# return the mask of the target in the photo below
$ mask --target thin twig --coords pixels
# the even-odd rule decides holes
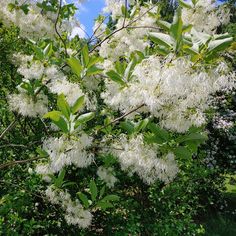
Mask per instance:
[[[7,167],[16,165],[17,164],[22,164],[34,161],[34,160],[38,160],[44,158],[42,157],[36,157],[34,158],[33,158],[25,160],[21,160],[8,162],[0,165],[0,169],[3,169]]]
[[[59,19],[60,13],[62,6],[62,0],[59,0],[59,3],[57,16],[54,26],[54,28],[56,32],[56,33],[62,42],[64,46],[66,56],[68,56],[66,43],[63,39],[60,33],[59,32],[57,27]]]
[[[17,122],[17,118],[15,118],[15,120],[11,122],[9,126],[1,133],[0,138],[1,140],[5,135],[8,131],[9,131],[15,126]]]
[[[106,128],[106,127],[119,121],[129,115],[136,111],[145,106],[145,104],[141,104],[141,105],[135,108],[128,112],[117,118],[105,125],[104,125],[95,131],[97,132],[104,128]]]
[[[0,148],[11,147],[22,147],[26,148],[28,146],[21,144],[7,144],[3,145],[0,145]]]
[[[127,116],[138,110],[144,106],[145,106],[145,104],[141,104],[141,105],[136,108],[135,108],[132,110],[126,113],[112,121],[107,125],[109,125],[117,122]]]

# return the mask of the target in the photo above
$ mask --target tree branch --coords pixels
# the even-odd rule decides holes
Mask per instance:
[[[64,46],[66,56],[68,56],[66,43],[63,39],[60,33],[59,32],[57,27],[59,19],[60,13],[62,6],[62,0],[59,0],[58,12],[56,20],[54,26],[55,31],[58,36],[62,42]]]
[[[0,169],[3,169],[7,167],[13,166],[17,164],[22,164],[34,161],[35,160],[44,159],[41,157],[37,157],[33,158],[25,160],[21,160],[8,162],[0,165]]]

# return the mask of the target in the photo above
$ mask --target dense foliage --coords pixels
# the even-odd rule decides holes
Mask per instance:
[[[203,235],[205,231],[202,219],[210,212],[229,209],[223,197],[226,177],[235,174],[236,153],[235,118],[236,111],[235,82],[235,6],[232,2],[218,6],[211,1],[196,0],[175,2],[169,1],[107,0],[103,15],[98,16],[94,28],[94,33],[89,39],[71,38],[71,31],[80,24],[75,16],[76,6],[55,0],[27,1],[8,0],[3,2],[0,11],[0,125],[1,187],[0,210],[0,235],[7,235],[185,235]]]

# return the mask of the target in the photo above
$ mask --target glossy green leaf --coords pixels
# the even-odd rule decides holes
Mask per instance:
[[[146,119],[144,119],[138,123],[136,127],[135,128],[135,132],[138,132],[136,133],[140,132],[140,131],[145,129],[148,124],[149,120],[147,117]]]
[[[90,191],[91,195],[92,201],[95,201],[97,197],[98,191],[96,184],[94,180],[91,180],[89,186]]]
[[[111,70],[106,73],[109,78],[115,82],[123,86],[127,84],[123,81],[121,76],[113,70]]]
[[[191,2],[187,2],[184,0],[178,0],[179,5],[182,7],[190,9],[193,8],[193,4],[192,6]]]
[[[67,119],[68,121],[70,117],[70,108],[68,103],[65,98],[64,94],[60,94],[58,97],[57,101],[57,105],[59,109],[62,113]]]
[[[192,155],[192,154],[187,148],[183,146],[180,146],[174,149],[174,154],[180,159],[191,159]]]
[[[65,168],[63,169],[62,169],[58,175],[58,176],[55,181],[54,183],[57,188],[61,188],[61,187],[63,183],[63,182],[66,172]]]
[[[203,142],[207,140],[207,135],[204,133],[192,133],[185,135],[177,139],[177,141],[181,143],[183,142],[190,141],[194,141]]]
[[[106,210],[107,208],[111,208],[114,206],[109,202],[100,201],[97,203],[97,207],[99,207],[103,210]]]
[[[78,113],[79,108],[80,110],[84,104],[84,96],[80,96],[82,97],[79,97],[73,105],[71,109],[71,111],[74,115],[77,111]]]
[[[89,52],[87,44],[83,47],[81,54],[82,56],[82,62],[84,66],[84,67],[88,67],[87,66],[89,62]]]
[[[51,111],[45,114],[43,117],[43,118],[47,119],[45,118],[49,118],[54,121],[59,121],[60,118],[62,114],[60,111],[56,111],[55,110]]]
[[[89,68],[89,70],[88,68],[86,72],[86,76],[90,76],[99,74],[104,70],[95,66],[93,66]]]
[[[71,67],[72,70],[80,79],[82,70],[83,69],[81,64],[79,60],[73,57],[71,57],[71,58],[67,60],[67,64]]]
[[[76,128],[80,125],[87,122],[95,117],[95,113],[93,112],[89,112],[91,113],[86,113],[78,117],[77,121],[76,119],[75,128]]]
[[[115,195],[109,195],[105,196],[102,200],[103,201],[109,201],[107,202],[112,201],[117,201],[121,198],[119,196]]]
[[[82,203],[85,208],[88,208],[89,206],[89,201],[87,196],[81,192],[77,192],[77,194]]]
[[[208,53],[216,53],[223,50],[229,46],[233,41],[233,38],[232,37],[221,39],[210,41],[208,45]]]
[[[156,136],[157,137],[163,140],[164,141],[168,141],[170,137],[168,131],[165,130],[161,128],[157,125],[153,123],[149,123],[148,126],[148,127]]]
[[[171,26],[171,24],[170,23],[166,21],[158,20],[157,23],[160,27],[167,31],[169,31]]]
[[[175,13],[173,21],[172,25],[171,23],[170,32],[171,35],[176,41],[178,45],[181,39],[182,35],[183,22],[181,16],[181,8],[178,8]]]
[[[166,47],[170,47],[169,48],[173,47],[174,43],[175,43],[173,39],[167,34],[161,33],[151,32],[150,34],[149,32],[150,39],[154,42],[160,45],[162,45]]]

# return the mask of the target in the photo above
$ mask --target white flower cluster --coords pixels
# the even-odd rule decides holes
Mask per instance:
[[[36,79],[40,80],[45,72],[45,68],[42,62],[33,60],[33,56],[17,53],[18,54],[14,54],[12,60],[14,64],[18,65],[18,67],[17,72],[23,76],[25,81],[26,80]]]
[[[49,186],[46,190],[46,195],[49,201],[53,204],[61,205],[60,206],[65,212],[65,217],[64,215],[66,222],[70,225],[77,225],[81,228],[87,228],[91,225],[92,219],[92,215],[89,210],[85,210],[78,200],[72,201],[71,196],[67,191],[62,191],[64,190],[57,189],[52,186]]]
[[[114,171],[115,170],[111,167],[106,168],[102,166],[100,166],[97,171],[97,173],[98,177],[106,183],[106,185],[110,188],[114,187],[114,185],[117,181],[117,178],[113,175]]]
[[[37,165],[36,170],[38,174],[46,175],[59,172],[63,167],[70,165],[74,165],[80,168],[84,168],[90,165],[95,155],[87,149],[92,146],[92,138],[83,132],[78,138],[74,139],[69,139],[63,136],[59,138],[54,138],[52,137],[43,141],[43,149],[48,153],[49,157],[49,164],[41,164]]]
[[[125,5],[125,0],[105,0],[105,7],[103,8],[103,12],[106,13],[111,13],[112,18],[114,21],[117,17],[122,16],[122,12],[121,7]]]
[[[18,67],[17,72],[23,76],[23,81],[28,83],[33,79],[42,81],[48,88],[51,93],[59,94],[63,93],[68,101],[69,105],[73,105],[76,100],[81,96],[85,95],[81,89],[79,84],[68,81],[66,76],[55,66],[46,67],[39,61],[33,60],[33,56],[31,56],[20,54],[14,54],[12,59]],[[34,117],[38,115],[44,115],[47,111],[48,98],[41,92],[34,97],[34,98],[26,93],[26,91],[19,86],[19,94],[14,94],[9,97],[9,103],[12,110],[16,111],[22,115]],[[95,98],[90,100],[87,95],[85,98],[86,106],[89,110],[95,110],[97,102]],[[36,93],[36,89],[34,92]]]
[[[33,1],[30,2],[29,11],[26,15],[23,10],[19,9],[15,9],[13,8],[10,12],[9,9],[9,4],[15,4],[16,0],[8,0],[4,1],[1,1],[0,15],[0,19],[5,25],[9,26],[13,24],[20,28],[20,36],[34,39],[38,39],[44,37],[53,38],[55,34],[53,22],[48,18],[47,17],[42,15],[41,10]],[[18,5],[20,5],[25,4],[25,0],[18,0]]]
[[[48,110],[48,100],[47,96],[42,93],[38,94],[37,97],[34,98],[26,93],[27,92],[21,92],[18,94],[13,94],[8,96],[8,102],[10,109],[11,110],[17,112],[22,115],[25,116],[32,117],[43,116]]]
[[[182,12],[182,17],[184,24],[192,24],[197,31],[208,33],[210,34],[214,32],[219,25],[228,23],[230,19],[230,13],[229,9],[225,9],[224,7],[218,7],[217,11],[216,8],[215,1],[209,0],[198,0],[196,4],[193,8],[184,8]]]
[[[143,135],[141,134],[135,137],[134,137],[129,140],[125,135],[121,135],[117,141],[115,141],[111,148],[114,148],[113,153],[117,156],[120,163],[122,169],[126,171],[130,174],[137,173],[140,178],[144,180],[147,184],[151,184],[158,180],[168,183],[174,179],[178,172],[177,164],[174,158],[175,157],[173,153],[169,153],[162,158],[158,158],[157,155],[158,148],[153,145],[148,145],[144,143]]]
[[[85,96],[85,105],[87,109],[91,111],[96,109],[97,104],[97,100],[93,93],[89,90],[90,94],[86,93],[86,94],[82,91],[81,86],[80,84],[71,82],[67,80],[67,78],[64,74],[60,72],[56,66],[51,66],[46,69],[45,74],[46,79],[44,84],[48,87],[49,91],[53,93],[58,95],[62,93],[65,95],[66,99],[70,106],[72,106],[79,97],[84,96]],[[90,88],[97,85],[97,81],[93,78],[86,78],[85,82],[84,80],[84,85],[88,88]]]
[[[193,69],[190,61],[184,58],[180,58],[176,59],[171,62],[167,61],[161,62],[159,58],[155,56],[151,56],[136,66],[133,72],[133,78],[126,87],[121,90],[118,84],[110,80],[106,80],[106,90],[102,95],[103,100],[114,109],[119,110],[125,113],[142,105],[146,105],[138,112],[147,112],[160,119],[160,124],[164,127],[171,130],[179,132],[185,132],[192,126],[201,126],[205,121],[204,112],[207,108],[212,94],[219,90],[235,86],[234,75],[224,76],[218,68],[206,71],[202,68],[197,69]]]
[[[105,59],[113,61],[117,60],[121,56],[130,56],[131,53],[136,50],[143,52],[149,44],[147,40],[143,37],[149,32],[154,30],[159,31],[156,24],[155,25],[156,19],[151,15],[148,14],[157,12],[157,7],[155,7],[150,10],[148,7],[149,6],[142,6],[138,8],[131,18],[124,19],[124,17],[120,17],[116,25],[116,29],[121,29],[125,21],[125,28],[115,33],[112,38],[103,42],[101,45],[99,53]]]

